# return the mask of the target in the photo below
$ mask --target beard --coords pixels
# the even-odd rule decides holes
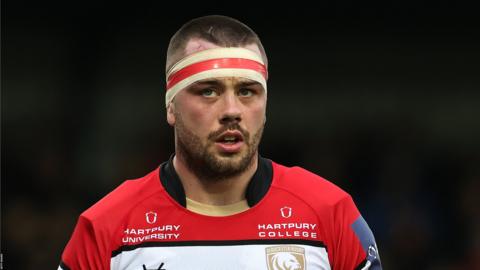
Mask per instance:
[[[253,165],[253,159],[257,152],[259,143],[263,134],[264,124],[252,135],[247,131],[241,128],[238,123],[229,123],[224,125],[220,129],[209,134],[206,141],[202,142],[201,138],[196,135],[186,128],[180,116],[176,115],[176,123],[175,127],[176,137],[177,151],[187,166],[201,181],[212,182],[216,182],[239,175]],[[237,130],[242,133],[246,150],[236,153],[215,153],[213,149],[215,143],[215,139],[227,130]]]

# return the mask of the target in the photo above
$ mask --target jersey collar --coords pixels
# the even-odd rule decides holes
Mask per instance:
[[[259,156],[257,169],[250,181],[247,187],[246,194],[246,198],[249,206],[252,207],[260,201],[265,195],[271,186],[273,174],[273,168],[271,160]],[[186,207],[186,198],[183,186],[177,173],[173,165],[173,159],[174,155],[172,154],[169,160],[160,165],[160,179],[161,183],[169,195],[181,205]]]

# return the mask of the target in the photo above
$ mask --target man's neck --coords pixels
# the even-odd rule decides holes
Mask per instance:
[[[186,165],[183,160],[176,155],[173,160],[173,164],[176,171],[184,188],[186,197],[201,203],[213,205],[224,205],[236,203],[245,199],[246,190],[250,180],[257,170],[258,164],[258,155],[255,155],[250,166],[242,173],[233,177],[228,178],[213,182],[203,181],[196,176]]]

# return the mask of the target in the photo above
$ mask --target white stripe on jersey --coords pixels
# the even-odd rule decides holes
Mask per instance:
[[[238,245],[234,246],[186,246],[164,247],[143,247],[128,251],[124,251],[111,259],[111,270],[155,270],[159,269],[178,270],[263,270],[269,270],[268,261],[272,257],[267,256],[267,248],[272,247],[278,247],[278,245]],[[317,270],[331,270],[326,249],[322,247],[317,247],[305,245],[281,245],[285,246],[304,248],[304,260],[305,266],[300,269]]]

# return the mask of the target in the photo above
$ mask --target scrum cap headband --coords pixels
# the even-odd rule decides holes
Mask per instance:
[[[216,77],[240,77],[250,79],[259,82],[266,91],[266,81],[268,77],[267,70],[261,57],[253,51],[247,49],[235,47],[229,48],[217,48],[205,50],[195,53],[184,58],[178,62],[167,72],[166,79],[166,105],[167,107],[177,93],[186,87],[200,80]]]

